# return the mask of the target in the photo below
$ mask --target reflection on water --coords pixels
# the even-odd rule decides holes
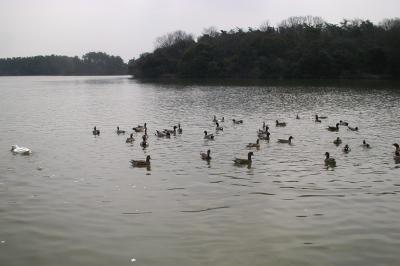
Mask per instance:
[[[372,82],[334,85],[329,83],[291,84],[278,83],[242,85],[140,83],[125,77],[2,77],[0,81],[0,203],[0,265],[129,265],[133,262],[143,265],[368,265],[398,265],[400,242],[399,165],[395,164],[393,143],[400,142],[399,135],[400,92],[396,84]],[[145,150],[140,147],[142,133],[134,133],[135,142],[126,144],[127,134],[116,135],[116,126],[130,133],[132,127],[146,123],[149,129],[149,145]],[[245,147],[255,140],[264,120],[270,127],[271,141],[261,140],[259,149]],[[170,139],[154,137],[155,131],[170,128],[180,123],[184,133],[172,135]],[[339,132],[330,132],[325,128],[340,120],[346,121],[360,129],[354,132],[341,126]],[[29,157],[14,155],[9,151],[12,144],[27,146],[34,151]],[[131,167],[130,160],[143,159],[151,155],[151,169]],[[246,158],[249,151],[254,151],[251,166],[236,167],[234,158]],[[326,150],[336,159],[337,167],[327,170],[324,163]],[[225,117],[224,130],[216,133],[212,117]],[[210,161],[202,161],[199,152],[209,150],[213,156]],[[214,141],[204,140],[204,129],[216,136]],[[277,143],[277,139],[287,139],[293,135],[292,145]],[[314,123],[315,113],[328,116],[320,123]],[[275,120],[287,122],[286,127],[275,127]],[[99,136],[91,135],[94,125],[102,132]],[[338,136],[344,141],[338,147],[332,143]],[[342,150],[347,143],[352,151],[345,155]],[[369,150],[361,146],[364,139],[372,146]],[[243,124],[233,124],[232,119],[243,120]]]

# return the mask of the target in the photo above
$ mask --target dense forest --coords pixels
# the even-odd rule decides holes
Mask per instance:
[[[123,75],[127,74],[127,66],[119,56],[111,56],[105,53],[99,52],[90,52],[82,56],[82,58],[55,55],[45,56],[24,57],[0,59],[0,75],[47,75]]]
[[[339,24],[329,24],[319,17],[306,17],[292,17],[285,20],[275,27],[265,23],[258,28],[250,28],[246,30],[239,28],[228,31],[219,31],[212,27],[206,30],[195,40],[192,35],[181,31],[170,33],[157,39],[155,50],[151,53],[144,53],[137,60],[133,59],[128,63],[129,73],[137,78],[250,78],[255,79],[286,78],[377,78],[398,79],[400,75],[400,19],[386,19],[376,25],[368,20],[344,20]]]

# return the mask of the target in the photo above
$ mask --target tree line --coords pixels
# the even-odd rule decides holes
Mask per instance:
[[[156,47],[153,52],[143,54],[137,59],[130,60],[128,64],[129,73],[137,78],[243,78],[260,79],[279,78],[377,78],[398,79],[400,75],[400,19],[386,19],[376,25],[368,20],[344,20],[338,24],[331,24],[318,17],[307,16],[305,17],[291,17],[283,21],[277,26],[271,26],[266,22],[258,28],[251,28],[245,29],[238,28],[227,31],[217,29],[213,27],[207,29],[196,39],[190,34],[180,31],[167,34],[156,40]]]
[[[118,56],[114,56],[101,52],[88,52],[80,58],[76,56],[72,57],[55,55],[44,56],[24,57],[8,58],[0,59],[0,75],[12,75],[10,76],[19,75],[123,75],[127,74],[127,64]]]

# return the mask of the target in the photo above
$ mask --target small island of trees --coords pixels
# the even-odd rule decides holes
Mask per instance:
[[[256,29],[252,28],[244,29],[238,28],[227,31],[210,28],[195,40],[193,36],[182,31],[171,33],[157,39],[156,49],[150,53],[144,53],[137,59],[132,59],[128,66],[130,74],[137,78],[232,78],[259,79],[280,78],[377,78],[398,79],[400,75],[400,19],[386,19],[378,24],[374,24],[368,20],[343,20],[339,25],[327,23],[319,17],[292,17],[283,21],[276,27],[271,26],[267,23]]]
[[[55,55],[27,57],[23,57],[0,59],[0,76],[33,75],[123,75],[127,74],[127,66],[119,56],[114,56],[101,52],[88,52],[80,58],[76,56],[72,57]]]

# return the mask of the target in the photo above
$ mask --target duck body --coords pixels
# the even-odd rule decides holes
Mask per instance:
[[[276,142],[281,143],[286,143],[291,144],[291,140],[294,138],[291,136],[287,139],[278,139],[278,141]]]
[[[339,145],[343,142],[342,141],[338,136],[337,139],[334,140],[333,143],[338,146]]]
[[[243,124],[243,120],[238,120],[232,119],[233,123],[236,124]]]
[[[214,140],[214,135],[212,134],[208,134],[207,131],[204,131],[204,139],[213,140]]]
[[[257,139],[256,143],[249,143],[245,146],[248,148],[259,148],[260,146],[260,142],[259,144],[260,139]]]
[[[339,123],[337,123],[336,126],[332,127],[334,126],[328,126],[327,130],[333,132],[338,132],[339,130]]]
[[[126,143],[132,143],[135,139],[133,137],[133,133],[132,133],[129,135],[131,136],[126,139]]]
[[[21,147],[17,145],[12,145],[11,149],[11,153],[12,152],[15,154],[30,155],[32,153],[30,149],[25,147]]]
[[[276,122],[276,127],[285,127],[287,125],[286,122],[279,122],[277,119]]]
[[[119,126],[117,126],[117,128],[116,132],[118,135],[121,134],[125,134],[126,132],[124,130],[120,130]]]
[[[166,133],[172,134],[176,135],[176,132],[177,126],[173,126],[173,129],[164,129],[163,132]]]
[[[258,133],[258,138],[262,140],[270,140],[270,133],[268,132],[264,133]]]
[[[331,158],[329,152],[326,152],[325,155],[326,157],[324,161],[326,166],[334,167],[336,166],[336,162],[334,158]]]
[[[345,153],[349,153],[351,150],[348,144],[347,143],[343,149],[344,154]]]
[[[252,163],[252,159],[251,157],[253,156],[253,152],[249,152],[248,154],[248,158],[246,159],[236,158],[232,161],[234,161],[234,164],[239,165],[246,165],[246,164],[248,165]]]
[[[363,140],[363,144],[362,145],[363,147],[369,149],[367,148],[371,148],[370,144],[369,144],[365,142],[367,141]]]
[[[99,135],[100,135],[100,130],[97,129],[96,126],[93,128],[93,132],[92,130],[93,135],[96,135],[94,136]]]
[[[146,167],[150,166],[150,160],[151,158],[149,154],[146,158],[146,160],[131,160],[130,162],[133,167]]]
[[[137,127],[133,127],[132,130],[134,130],[136,133],[145,131],[145,128],[147,128],[147,123],[143,123],[145,124],[143,126],[139,125]]]
[[[223,131],[223,127],[218,124],[220,123],[216,122],[216,131]]]
[[[348,126],[348,129],[352,131],[358,131],[358,127],[352,127]]]
[[[393,157],[396,164],[399,164],[400,162],[400,152],[398,151],[396,151],[394,157]]]
[[[210,151],[211,150],[207,150],[207,153],[201,152],[200,155],[202,160],[211,160]]]

